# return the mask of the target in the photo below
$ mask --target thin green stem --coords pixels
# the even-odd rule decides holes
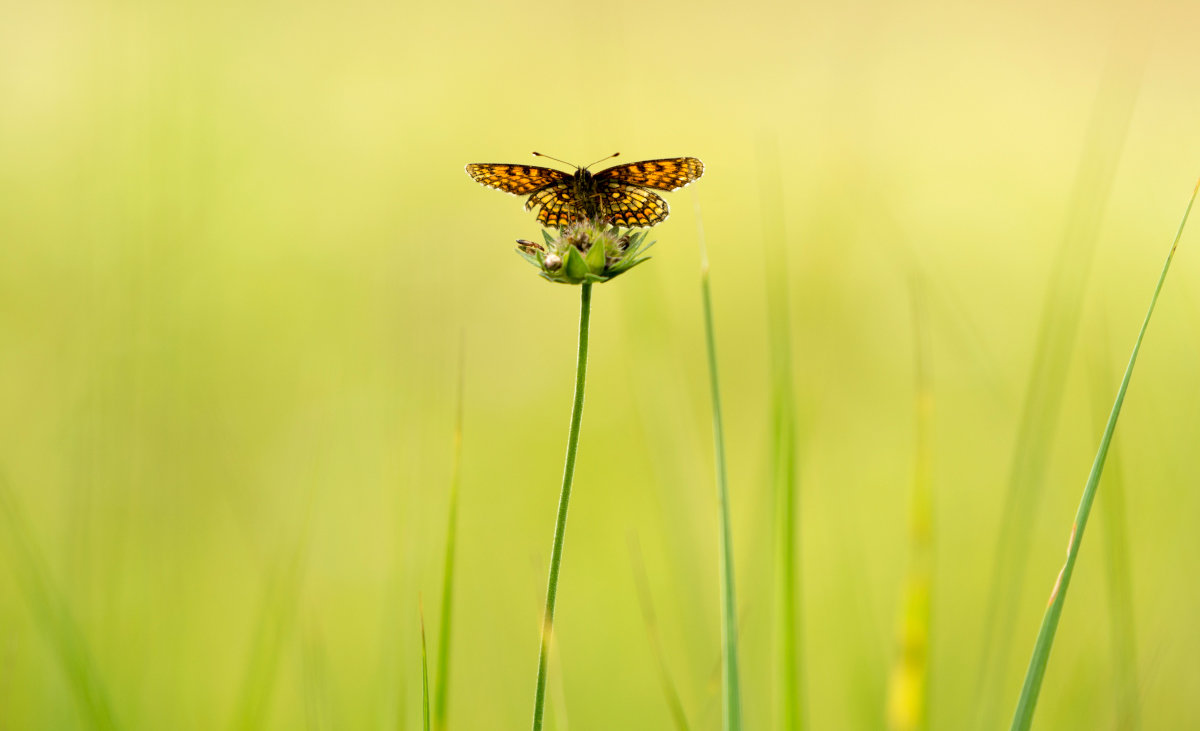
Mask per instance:
[[[439,731],[446,729],[448,698],[449,664],[452,612],[459,486],[461,478],[464,386],[464,364],[460,349],[459,378],[456,415],[454,431],[453,464],[450,486],[440,619],[434,704],[433,709],[433,727]]]
[[[1186,209],[1169,253],[1164,264],[1144,319],[1136,339],[1110,414],[1078,508],[1068,544],[1066,561],[1054,586],[1037,639],[1011,726],[1012,731],[1026,731],[1030,728],[1052,646],[1061,615],[1067,591],[1085,529],[1135,363],[1149,323],[1189,215],[1200,188],[1199,181]]]
[[[716,475],[720,518],[720,557],[719,562],[722,615],[722,657],[723,727],[724,731],[741,731],[740,685],[737,658],[737,618],[729,502],[716,351],[707,257],[702,244],[701,287],[711,388]]]
[[[554,614],[566,523],[582,417],[587,360],[591,294],[591,283],[583,283],[581,287],[581,301],[576,380],[564,471],[552,548],[543,624],[542,626],[532,731],[541,731],[543,722],[548,657],[552,640]]]

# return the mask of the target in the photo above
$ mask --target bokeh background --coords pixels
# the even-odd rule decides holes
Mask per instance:
[[[1200,165],[1200,8],[1193,2],[675,2],[116,2],[3,0],[0,16],[0,728],[85,729],[107,704],[121,729],[418,728],[420,713],[419,605],[436,637],[460,363],[463,400],[462,464],[449,720],[455,729],[522,729],[530,715],[539,623],[573,377],[578,290],[543,282],[511,249],[539,231],[518,200],[477,186],[462,171],[467,162],[532,162],[531,149],[583,163],[619,149],[624,160],[695,154],[708,165],[701,182],[669,197],[675,214],[655,230],[654,260],[595,291],[588,397],[563,571],[548,721],[553,729],[667,729],[672,723],[656,667],[664,662],[694,729],[719,727],[716,499],[699,292],[698,207],[709,247],[727,425],[747,728],[777,728],[778,686],[767,281],[784,272],[796,404],[805,718],[812,729],[882,728],[910,555],[909,510],[916,450],[916,331],[926,334],[933,526],[930,728],[1005,728],[1117,380]],[[1138,365],[1115,444],[1125,502],[1106,512],[1106,481],[1084,546],[1038,712],[1041,729],[1117,729],[1121,683],[1134,683],[1142,728],[1200,727],[1200,541],[1196,536],[1200,399],[1200,233],[1185,236]],[[987,651],[988,610],[999,602],[1012,620]],[[1012,483],[1020,494],[1005,544],[999,538]],[[1019,569],[997,572],[997,554],[1017,547]],[[647,596],[657,621],[658,654],[643,615]],[[1121,517],[1127,533],[1106,529],[1105,515]]]

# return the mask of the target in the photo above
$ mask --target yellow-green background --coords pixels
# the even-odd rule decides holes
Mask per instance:
[[[931,671],[932,728],[963,729],[972,717],[999,514],[1054,260],[1074,221],[1098,227],[1094,257],[1072,262],[1087,273],[1082,312],[1036,517],[1019,528],[1031,554],[992,729],[1005,727],[1099,434],[1091,372],[1099,362],[1119,374],[1200,163],[1200,11],[1194,3],[716,2],[113,2],[3,0],[0,4],[0,469],[56,591],[70,609],[123,729],[213,729],[233,724],[252,664],[266,662],[266,728],[415,728],[419,720],[419,601],[436,634],[459,356],[465,361],[463,465],[449,720],[453,729],[522,729],[531,710],[539,619],[573,377],[578,290],[541,281],[512,251],[514,239],[539,237],[519,200],[476,186],[461,170],[466,162],[531,162],[534,149],[583,164],[618,149],[625,160],[695,154],[708,166],[699,184],[669,196],[675,215],[655,229],[654,261],[595,291],[588,397],[563,572],[549,718],[556,729],[667,729],[670,723],[634,588],[630,536],[640,543],[668,664],[695,729],[719,727],[716,512],[693,200],[701,205],[710,253],[726,412],[747,729],[775,727],[766,269],[787,266],[801,436],[803,655],[811,729],[880,728],[908,550],[907,511],[914,453],[913,282],[926,291],[931,349],[936,550]],[[1200,401],[1200,235],[1187,232],[1139,363],[1116,440],[1125,479],[1144,728],[1177,729],[1200,726],[1200,543],[1196,535]],[[1114,672],[1102,531],[1086,537],[1038,713],[1043,729],[1113,729]],[[6,521],[0,547],[0,728],[85,728],[43,610],[19,582],[22,555]],[[787,261],[764,261],[772,195],[781,191]],[[1088,161],[1117,158],[1110,195]]]

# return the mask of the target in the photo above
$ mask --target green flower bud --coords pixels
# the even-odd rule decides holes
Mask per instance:
[[[570,224],[554,232],[543,231],[544,245],[525,240],[518,240],[517,252],[539,270],[539,275],[549,281],[567,284],[598,283],[612,279],[646,260],[645,252],[653,243],[646,244],[647,230],[638,231],[625,229],[599,221],[585,220]]]

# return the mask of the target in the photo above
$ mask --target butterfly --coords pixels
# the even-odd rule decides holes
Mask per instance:
[[[704,164],[694,156],[634,162],[613,166],[593,174],[588,170],[592,166],[577,167],[573,174],[546,167],[514,164],[468,164],[466,173],[480,184],[516,195],[529,195],[525,210],[539,209],[537,219],[543,226],[560,227],[583,220],[595,220],[626,227],[650,227],[665,220],[670,213],[666,200],[649,189],[668,191],[677,190],[700,178],[704,171]],[[549,157],[534,152],[535,156]]]

